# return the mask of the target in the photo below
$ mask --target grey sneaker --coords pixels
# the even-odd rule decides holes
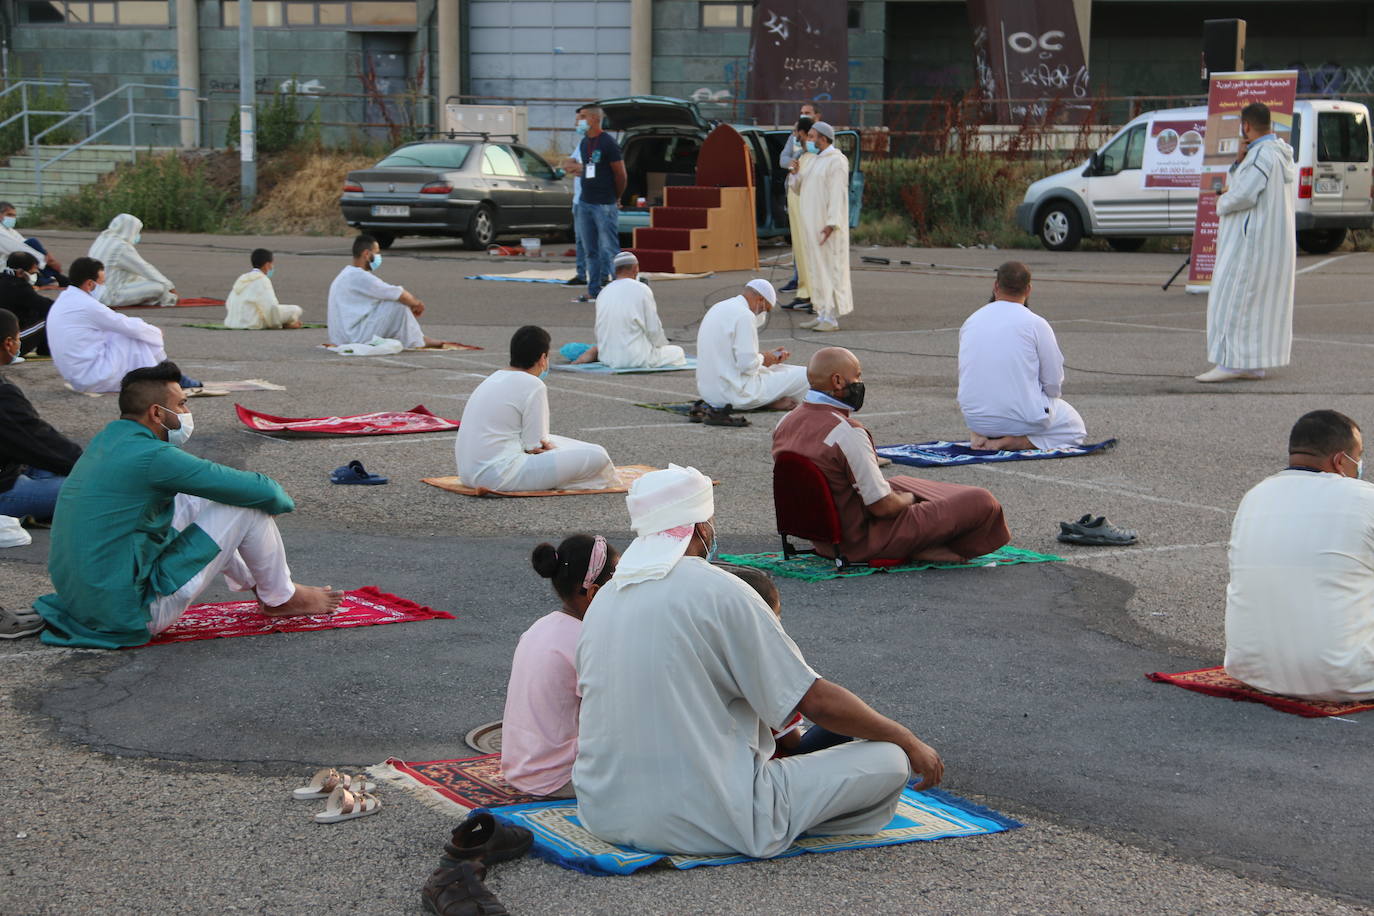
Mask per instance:
[[[0,639],[15,639],[36,634],[42,630],[46,625],[43,619],[35,612],[31,610],[19,611],[6,609],[0,606]]]
[[[1136,530],[1119,528],[1108,523],[1105,516],[1094,518],[1089,514],[1083,516],[1076,522],[1061,522],[1057,540],[1066,543],[1095,546],[1123,546],[1135,543],[1138,538]]]

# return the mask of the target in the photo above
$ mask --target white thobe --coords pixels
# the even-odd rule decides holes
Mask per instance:
[[[796,297],[800,299],[810,299],[811,295],[809,266],[806,258],[807,250],[803,240],[808,231],[803,212],[800,193],[801,183],[815,159],[815,154],[804,152],[794,160],[799,163],[798,171],[788,176],[786,194],[790,232],[792,237],[794,265],[798,278],[797,282]]]
[[[377,337],[400,340],[405,348],[416,349],[424,347],[424,335],[417,320],[409,308],[399,302],[404,287],[385,283],[372,272],[353,265],[347,265],[331,283],[328,298],[327,322],[330,341],[337,346],[352,343],[366,343]]]
[[[0,254],[3,258],[16,251],[24,251],[36,257],[40,270],[46,266],[46,256],[33,248],[27,245],[25,237],[15,229],[0,225]]]
[[[859,740],[820,752],[772,760],[775,744],[770,728],[782,730],[817,677],[764,601],[742,581],[698,557],[684,557],[661,579],[603,587],[586,614],[577,650],[578,691],[581,696],[577,758],[573,773],[582,824],[601,840],[664,853],[775,856],[787,849],[799,834],[874,834],[889,823],[909,774],[908,760],[897,745]]]
[[[831,146],[816,156],[800,185],[800,203],[805,231],[800,239],[809,273],[811,304],[822,321],[833,322],[853,309],[850,275],[849,233],[850,219],[849,208],[850,186],[849,161],[836,147]],[[822,245],[822,232],[828,227],[834,230]],[[794,236],[794,247],[799,240]]]
[[[303,311],[300,306],[283,304],[278,302],[272,282],[261,270],[254,269],[237,278],[226,301],[226,327],[238,329],[275,329],[300,320]]]
[[[1296,176],[1291,146],[1275,138],[1253,143],[1241,163],[1230,176],[1227,188],[1217,201],[1218,222],[1217,249],[1207,308],[1208,358],[1216,364],[1233,369],[1259,369],[1288,365],[1291,353],[1296,251],[1293,182]]]
[[[104,266],[105,280],[101,297],[102,302],[112,307],[148,304],[171,306],[176,304],[177,296],[171,291],[176,285],[137,252],[134,241],[141,231],[142,221],[129,214],[119,214],[111,221],[110,226],[96,238],[89,249],[88,256],[99,260]]]
[[[1050,324],[1021,303],[999,300],[983,306],[965,320],[959,334],[959,379],[958,400],[967,425],[973,432],[989,437],[1026,436],[1036,448],[1053,448],[1083,444],[1087,432],[1077,411],[1060,397],[1064,378],[1064,359]]]
[[[603,288],[596,299],[596,336],[599,361],[613,368],[651,368],[685,364],[685,354],[681,347],[669,344],[658,314],[653,293],[647,285],[636,279],[625,277],[617,279]]]
[[[1233,521],[1229,553],[1230,580],[1226,593],[1226,670],[1235,678],[1265,691],[1314,699],[1345,701],[1374,699],[1374,483],[1329,473],[1288,469],[1267,478],[1246,493]]]
[[[730,405],[739,410],[749,410],[765,406],[784,397],[801,398],[809,388],[804,367],[778,364],[765,368],[759,346],[755,316],[742,295],[722,301],[711,307],[703,318],[698,331],[696,380],[700,397],[715,408]]]
[[[75,286],[67,286],[56,299],[47,317],[47,336],[54,363],[59,372],[74,389],[84,392],[114,392],[119,390],[122,377],[131,370],[155,365],[166,359],[162,330],[138,318],[119,314]]]

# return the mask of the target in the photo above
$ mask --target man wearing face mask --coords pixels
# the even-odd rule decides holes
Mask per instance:
[[[588,284],[587,276],[588,252],[581,234],[576,231],[576,217],[578,204],[581,198],[582,184],[581,176],[582,164],[581,142],[588,132],[588,123],[583,113],[588,106],[580,106],[575,112],[575,129],[576,141],[573,149],[562,165],[566,173],[572,177],[573,193],[573,224],[576,259],[576,272],[574,277],[563,284],[567,286],[584,286]]]
[[[53,301],[37,292],[35,287],[38,281],[39,264],[29,251],[17,250],[7,256],[5,269],[0,271],[0,306],[14,314],[20,325],[20,354],[35,352],[43,356],[51,355],[47,343],[46,323]]]
[[[737,854],[765,858],[781,854],[802,832],[825,835],[874,834],[889,824],[910,774],[921,776],[920,790],[938,786],[944,772],[940,755],[904,726],[876,712],[850,691],[816,674],[763,599],[739,578],[709,563],[718,545],[711,480],[695,469],[672,466],[638,478],[625,499],[636,536],[585,615],[576,653],[580,710],[577,756],[573,774],[583,826],[604,841],[668,853],[704,855]],[[799,713],[828,730],[860,739],[822,751],[773,760],[774,732]]]
[[[1303,415],[1290,430],[1287,467],[1257,484],[1243,497],[1232,524],[1229,548],[1230,581],[1226,591],[1226,670],[1232,677],[1263,691],[1315,700],[1366,701],[1374,698],[1374,485],[1363,479],[1365,451],[1361,429],[1350,417],[1333,410],[1316,410]]]
[[[850,162],[834,144],[835,132],[831,125],[819,120],[811,126],[806,143],[806,151],[816,154],[798,185],[804,229],[800,241],[809,276],[811,301],[816,317],[801,324],[802,328],[822,332],[839,331],[838,319],[854,310],[850,276],[849,231]]]
[[[250,262],[253,269],[237,278],[226,302],[226,327],[238,329],[297,329],[301,327],[302,307],[278,303],[272,279],[275,270],[274,255],[270,250],[259,248],[250,253]]]
[[[115,308],[139,305],[174,306],[179,299],[174,283],[139,253],[136,247],[141,241],[142,222],[132,214],[122,213],[114,217],[107,228],[93,241],[87,256],[102,261],[109,276],[98,298],[105,304]]]
[[[782,346],[768,352],[759,352],[758,330],[765,323],[767,313],[776,305],[777,293],[767,280],[758,277],[748,282],[742,294],[712,305],[702,320],[698,330],[696,379],[700,397],[712,408],[791,410],[808,388],[803,367],[783,365],[791,354]]]
[[[773,434],[773,456],[789,451],[809,459],[825,476],[841,522],[842,536],[839,549],[850,561],[867,562],[876,559],[909,560],[924,562],[963,562],[1008,544],[1010,537],[999,502],[985,489],[903,476],[885,478],[879,469],[871,435],[851,414],[862,408],[865,395],[861,365],[852,352],[842,348],[823,348],[814,354],[808,366],[809,390],[804,404],[781,420]],[[833,544],[815,543],[814,547],[822,556],[832,556]]]
[[[442,346],[442,341],[425,336],[417,320],[425,311],[424,303],[400,286],[386,283],[377,276],[383,261],[379,243],[371,235],[361,234],[352,243],[352,262],[341,271],[331,283],[328,296],[327,326],[331,343],[337,346],[354,343],[368,344],[375,338],[398,339],[407,350]]]
[[[92,258],[82,257],[73,261],[70,270],[71,283],[57,298],[48,314],[47,333],[54,364],[66,381],[77,391],[102,393],[119,391],[124,374],[138,368],[152,366],[166,359],[161,329],[139,318],[120,314],[101,303],[99,297],[104,279],[104,264]],[[182,376],[181,383],[183,388],[199,388],[201,382]]]
[[[40,240],[36,238],[27,238],[15,228],[17,221],[17,210],[13,204],[7,201],[0,201],[0,254],[23,252],[33,257],[38,265],[38,285],[43,287],[68,285],[68,278],[63,275],[61,265],[56,258],[49,254]]]
[[[332,614],[342,600],[342,591],[294,584],[274,516],[294,510],[294,503],[277,482],[262,474],[234,469],[187,453],[182,449],[194,426],[176,364],[165,362],[128,373],[120,387],[120,417],[97,434],[73,469],[58,498],[49,553],[49,572],[56,591],[39,599],[33,606],[48,624],[41,639],[55,645],[107,648],[142,645],[175,622],[220,574],[233,590],[254,592],[265,616]]]

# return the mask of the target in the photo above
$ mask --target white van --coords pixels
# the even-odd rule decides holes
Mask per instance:
[[[1141,171],[1149,120],[1206,120],[1205,106],[1147,112],[1132,120],[1084,164],[1030,184],[1015,214],[1018,226],[1039,238],[1046,249],[1062,251],[1075,249],[1084,236],[1104,237],[1115,250],[1136,251],[1148,236],[1185,235],[1193,233],[1197,190],[1144,188]],[[1374,211],[1371,207],[1371,151],[1369,111],[1364,104],[1335,100],[1303,100],[1296,102],[1292,139],[1299,176],[1296,186],[1296,222],[1298,246],[1310,253],[1329,253],[1344,241],[1348,230],[1374,227]]]

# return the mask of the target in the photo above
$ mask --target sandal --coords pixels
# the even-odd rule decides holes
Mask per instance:
[[[46,625],[45,621],[35,612],[31,610],[10,610],[0,606],[0,639],[15,639],[35,634],[41,631]]]
[[[389,483],[387,477],[367,472],[359,460],[353,460],[346,465],[335,469],[330,476],[331,482],[337,484],[362,485],[376,485]]]
[[[727,408],[720,410],[709,410],[702,422],[708,426],[731,427],[746,427],[750,425],[750,421],[746,417],[738,415],[732,415]]]
[[[697,400],[691,406],[687,414],[689,421],[696,423],[700,423],[704,421],[708,412],[713,409],[703,400]]]
[[[1066,543],[1094,546],[1125,546],[1135,543],[1139,536],[1135,530],[1119,528],[1109,523],[1104,516],[1094,518],[1088,513],[1075,522],[1061,522],[1057,540]]]
[[[321,824],[335,823],[376,813],[380,807],[380,801],[374,796],[366,792],[352,792],[339,785],[333,791],[329,797],[325,810],[314,815],[314,820]]]
[[[347,790],[352,789],[354,777],[340,772],[333,768],[322,768],[315,773],[308,784],[292,790],[292,797],[299,800],[304,800],[329,797],[337,787],[341,786]],[[361,791],[370,792],[376,788],[372,782],[362,782]]]

